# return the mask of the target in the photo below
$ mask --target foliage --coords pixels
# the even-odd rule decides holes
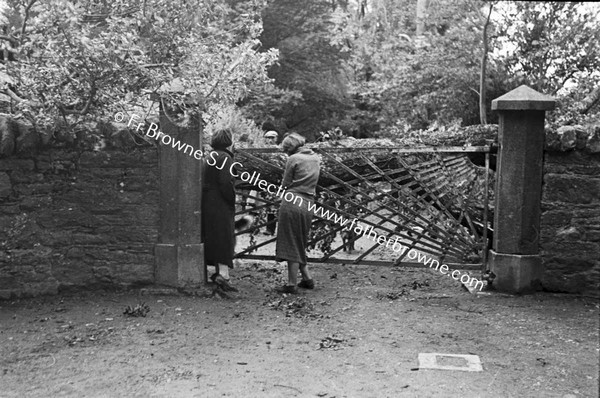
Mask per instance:
[[[258,125],[262,126],[266,130],[265,125],[270,124],[277,123],[276,115],[284,111],[285,108],[293,108],[299,106],[302,100],[302,95],[300,91],[289,89],[281,89],[272,84],[268,84],[258,89],[254,88],[250,88],[245,98],[237,103],[244,115],[253,120]]]
[[[446,122],[459,118],[467,125],[478,120],[477,104],[478,98],[477,92],[482,28],[484,20],[480,2],[465,0],[451,2],[439,0],[430,4],[424,37],[415,37],[415,2],[404,0],[395,2],[380,0],[372,3],[372,7],[361,12],[351,12],[339,19],[340,33],[334,40],[348,43],[347,50],[352,53],[348,64],[353,76],[354,90],[362,96],[370,107],[380,109],[379,122],[384,129],[395,124],[399,120],[403,120],[414,128],[425,128],[434,120]]]
[[[311,137],[317,130],[332,127],[350,106],[347,90],[347,82],[341,62],[345,56],[340,50],[339,46],[331,43],[330,36],[334,26],[332,22],[334,13],[343,2],[324,0],[307,0],[303,1],[289,0],[270,0],[263,13],[264,29],[261,39],[264,49],[277,48],[280,54],[279,62],[269,69],[269,75],[275,79],[277,87],[295,90],[303,96],[281,107],[272,113],[276,119],[284,119],[285,123],[273,123],[283,127],[284,130],[292,129]]]
[[[504,48],[511,50],[498,56],[507,72],[507,81],[511,88],[521,84],[528,84],[540,92],[557,97],[557,109],[548,114],[550,124],[557,126],[567,124],[585,124],[598,119],[599,108],[597,104],[592,110],[586,102],[589,96],[594,96],[600,86],[600,49],[597,45],[600,41],[600,8],[595,4],[571,2],[509,2],[502,7],[497,18],[499,33],[499,40]]]
[[[563,91],[562,95],[558,96],[557,101],[557,106],[554,111],[547,113],[547,122],[549,126],[555,128],[567,125],[600,125],[600,106],[598,106],[598,99],[596,99],[596,105],[590,109],[590,112],[582,112],[589,104],[589,96],[594,94],[594,90],[597,96],[600,89],[600,81],[596,80],[585,83],[581,82],[579,85]],[[588,88],[583,90],[582,85]]]
[[[116,16],[107,18],[100,23],[88,23],[83,16],[92,11],[81,4],[67,1],[37,3],[27,25],[31,27],[26,37],[21,37],[21,62],[15,63],[13,71],[20,96],[27,99],[19,103],[19,110],[37,127],[43,129],[48,126],[59,124],[63,128],[73,127],[110,108],[115,99],[122,97],[127,91],[139,92],[139,82],[144,80],[146,74],[140,67],[145,61],[133,34],[135,26],[130,18]]]
[[[555,95],[568,83],[575,85],[600,68],[600,49],[597,45],[600,41],[600,9],[591,7],[575,2],[509,2],[499,9],[498,25],[501,31],[500,41],[506,49],[510,49],[501,59],[511,75],[517,75],[538,91]]]
[[[222,107],[216,105],[209,109],[205,116],[207,123],[204,132],[204,142],[209,144],[211,135],[216,131],[222,129],[230,129],[234,134],[234,142],[236,146],[245,147],[256,147],[261,146],[264,142],[263,137],[264,133],[254,122],[243,115],[240,109],[233,105]]]
[[[315,142],[332,141],[339,141],[344,139],[347,138],[347,137],[339,127],[335,127],[335,128],[329,130],[325,132],[322,132],[322,131],[318,133],[318,137]]]
[[[386,136],[398,130],[397,126],[406,126],[410,129],[426,129],[434,122],[447,124],[459,119],[463,125],[478,124],[480,119],[478,109],[483,30],[491,4],[495,11],[488,30],[489,59],[484,80],[487,93],[487,112],[495,122],[497,116],[489,110],[491,100],[522,84],[528,84],[545,93],[556,94],[563,100],[565,95],[575,96],[575,92],[563,89],[565,82],[589,94],[598,83],[597,72],[600,60],[597,44],[600,34],[598,12],[578,3],[538,2],[497,2],[432,0],[426,9],[423,37],[416,35],[416,1],[375,0],[363,1],[349,1],[346,12],[336,14],[336,27],[332,42],[340,46],[349,56],[345,64],[349,72],[351,93],[361,99],[357,104],[368,111],[364,112],[378,117],[378,123]],[[573,98],[562,103],[582,101]]]
[[[252,92],[255,96],[264,89],[273,89],[266,70],[278,58],[276,49],[259,52],[258,38],[262,31],[261,12],[264,5],[263,0],[177,0],[173,1],[159,0],[77,1],[65,0],[45,1],[29,0],[31,8],[25,14],[22,0],[10,0],[7,14],[10,36],[19,42],[19,61],[9,63],[9,75],[15,78],[19,97],[18,113],[28,118],[40,129],[65,130],[71,135],[88,125],[90,121],[111,118],[116,110],[130,109],[135,106],[149,107],[147,93],[158,93],[169,98],[169,107],[178,109],[185,114],[197,111],[199,105],[215,110],[214,105],[231,105],[244,99]]]
[[[426,131],[432,124],[479,124],[479,85],[483,47],[483,29],[491,2],[494,6],[489,32],[489,56],[485,77],[488,119],[492,124],[497,116],[489,110],[490,101],[523,83],[559,99],[558,111],[550,114],[551,123],[583,123],[597,117],[600,80],[600,25],[599,7],[575,2],[494,2],[474,0],[428,0],[424,24],[417,24],[415,0],[118,0],[7,0],[4,11],[3,60],[0,70],[0,101],[10,101],[14,115],[26,118],[39,129],[71,141],[78,137],[95,138],[86,133],[95,122],[110,120],[116,111],[146,112],[154,119],[158,108],[152,93],[167,99],[165,106],[186,118],[202,109],[206,122],[234,125],[239,138],[247,137],[246,145],[253,145],[261,134],[256,125],[283,133],[291,129],[317,139],[319,132],[339,127],[346,135],[369,137],[379,130],[381,136],[393,136],[411,129]]]

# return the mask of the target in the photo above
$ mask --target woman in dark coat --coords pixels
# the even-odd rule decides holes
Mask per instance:
[[[302,281],[297,285],[303,288],[314,289],[314,282],[310,275],[307,264],[306,251],[313,213],[308,210],[308,205],[314,201],[317,184],[320,172],[320,159],[310,148],[302,148],[305,143],[305,138],[297,134],[289,134],[282,142],[282,150],[289,155],[283,176],[282,185],[286,192],[282,199],[278,217],[276,252],[276,257],[279,261],[288,260],[288,283],[280,290],[285,293],[295,293],[298,271],[302,274]]]
[[[211,142],[212,150],[205,159],[203,169],[202,234],[204,244],[205,260],[206,264],[215,266],[217,272],[210,278],[227,291],[238,291],[229,282],[229,268],[233,268],[233,258],[235,243],[234,227],[235,197],[234,178],[230,169],[234,161],[232,152],[228,149],[233,145],[232,133],[228,128],[214,132]]]

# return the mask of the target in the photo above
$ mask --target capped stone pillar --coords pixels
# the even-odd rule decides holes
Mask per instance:
[[[206,282],[203,245],[201,241],[201,161],[183,150],[179,150],[170,143],[174,141],[180,141],[190,145],[196,150],[202,150],[202,127],[198,118],[193,118],[188,126],[181,126],[175,123],[161,106],[160,119],[160,131],[171,137],[173,141],[162,137],[158,139],[160,185],[159,224],[158,242],[155,247],[155,279],[157,284],[183,288],[198,288]]]
[[[496,275],[493,284],[498,290],[513,293],[522,293],[536,291],[541,287],[542,261],[539,250],[542,180],[543,176],[543,162],[545,111],[555,109],[555,99],[523,85],[492,101],[492,110],[499,111],[499,148],[496,175],[493,248],[490,252],[489,261],[489,269]]]

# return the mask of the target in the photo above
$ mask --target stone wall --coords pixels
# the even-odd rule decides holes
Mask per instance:
[[[600,126],[585,129],[579,126],[564,126],[553,132],[547,132],[544,171],[544,180],[542,200],[541,235],[540,242],[544,265],[543,288],[550,291],[580,293],[597,296],[600,286]]]
[[[99,151],[79,150],[74,147],[40,149],[40,140],[28,140],[25,129],[14,135],[14,145],[2,146],[4,152],[0,152],[0,298],[53,294],[63,289],[84,287],[127,286],[154,283],[154,246],[157,241],[158,221],[158,160],[156,147],[129,143],[123,147],[108,146]],[[561,128],[554,132],[547,132],[540,241],[544,265],[543,287],[547,290],[597,295],[600,284],[600,127],[590,130],[575,126]]]
[[[79,151],[75,148],[63,149],[49,149],[35,153],[31,151],[0,158],[0,298],[53,294],[62,289],[77,287],[126,286],[154,283],[154,263],[153,248],[157,240],[158,210],[158,164],[156,148],[147,146],[134,149],[111,149],[100,151]]]

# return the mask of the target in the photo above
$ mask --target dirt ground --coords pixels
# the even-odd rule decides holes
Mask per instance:
[[[460,284],[429,269],[339,265],[312,265],[317,289],[284,296],[273,290],[284,282],[285,271],[282,263],[246,261],[232,272],[232,279],[241,291],[227,298],[208,294],[212,289],[200,290],[198,295],[175,295],[152,288],[125,292],[81,292],[58,296],[0,302],[0,397],[317,397],[598,397],[599,380],[598,299],[546,293],[517,297],[497,293],[471,295]],[[418,353],[477,354],[483,365],[483,372],[419,369]],[[145,317],[123,315],[124,309],[145,303],[150,310]]]

